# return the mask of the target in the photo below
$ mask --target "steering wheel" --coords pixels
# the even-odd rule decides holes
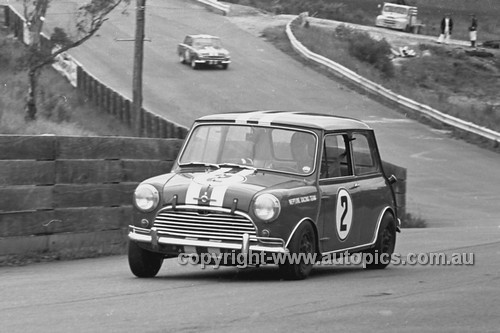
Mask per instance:
[[[241,158],[241,161],[240,159],[241,164],[246,165],[253,166],[253,160],[250,158]]]

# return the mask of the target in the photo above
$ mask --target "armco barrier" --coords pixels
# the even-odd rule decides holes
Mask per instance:
[[[125,248],[127,226],[132,223],[132,193],[137,184],[144,179],[169,171],[183,140],[171,139],[108,137],[13,136],[0,134],[0,256],[21,254],[29,252],[114,253]]]
[[[296,39],[291,28],[292,24],[298,17],[290,21],[286,26],[286,33],[293,47],[301,56],[322,66],[344,79],[369,92],[385,99],[392,103],[395,103],[417,113],[452,127],[487,139],[492,141],[496,144],[500,144],[500,133],[496,132],[492,130],[445,114],[426,105],[422,104],[400,95],[396,94],[388,89],[365,78],[337,63],[327,58],[312,52]]]
[[[122,121],[132,128],[136,128],[137,117],[132,114],[131,101],[104,84],[94,76],[86,71],[83,65],[69,55],[65,55],[65,62],[70,63],[72,65],[64,64],[58,68],[70,68],[70,72],[63,73],[64,76],[73,78],[69,81],[76,84],[76,88],[91,100],[102,112],[106,112],[116,116],[118,120]],[[184,138],[187,133],[188,128],[172,122],[147,110],[141,109],[140,125],[142,136],[150,137],[169,138]],[[4,24],[13,35],[19,40],[24,42],[26,39],[24,35],[25,28],[24,17],[10,5],[3,6],[4,20]],[[54,46],[50,38],[42,34],[41,39],[42,48],[46,52],[51,52]],[[76,71],[71,69],[76,67]]]
[[[221,13],[222,15],[226,15],[228,14],[230,10],[230,6],[225,4],[223,4],[216,0],[197,0],[195,1],[202,4],[208,9],[217,12]]]

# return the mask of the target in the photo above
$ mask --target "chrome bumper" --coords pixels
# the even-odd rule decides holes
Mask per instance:
[[[129,225],[129,229],[128,238],[132,241],[146,243],[150,244],[154,248],[159,248],[159,245],[174,245],[179,246],[202,247],[220,249],[241,251],[243,253],[258,252],[281,253],[289,253],[288,249],[285,247],[285,243],[282,239],[274,238],[263,238],[244,234],[241,243],[192,239],[180,238],[164,236],[159,235],[155,227],[148,229],[133,226]]]
[[[230,60],[214,59],[197,59],[193,62],[203,64],[230,64],[231,62]]]
[[[401,227],[402,223],[400,218],[397,218],[396,229],[397,232],[401,232]]]

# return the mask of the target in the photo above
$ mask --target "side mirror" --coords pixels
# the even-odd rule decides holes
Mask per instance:
[[[391,175],[388,179],[388,180],[391,185],[397,182],[398,180],[396,176],[395,175]]]

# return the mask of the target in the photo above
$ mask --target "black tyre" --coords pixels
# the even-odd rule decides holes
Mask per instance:
[[[221,67],[222,65],[222,69],[226,70],[228,68],[228,64],[222,64]]]
[[[298,280],[305,279],[310,273],[314,263],[312,259],[316,252],[316,236],[313,228],[309,222],[306,222],[301,224],[295,232],[289,244],[288,248],[290,252],[290,255],[297,255],[295,262],[291,262],[289,257],[285,263],[281,263],[279,267],[282,278],[289,280]],[[304,257],[298,256],[301,252]]]
[[[396,241],[396,230],[394,217],[390,214],[386,214],[383,218],[381,224],[378,234],[376,242],[374,248],[367,252],[372,255],[371,262],[365,262],[365,269],[383,269],[387,267],[390,263],[391,257],[394,252]]]
[[[133,274],[138,277],[143,278],[150,278],[156,276],[162,265],[164,256],[161,254],[152,252],[145,250],[140,247],[134,242],[129,242],[128,255],[128,259],[130,268]]]

